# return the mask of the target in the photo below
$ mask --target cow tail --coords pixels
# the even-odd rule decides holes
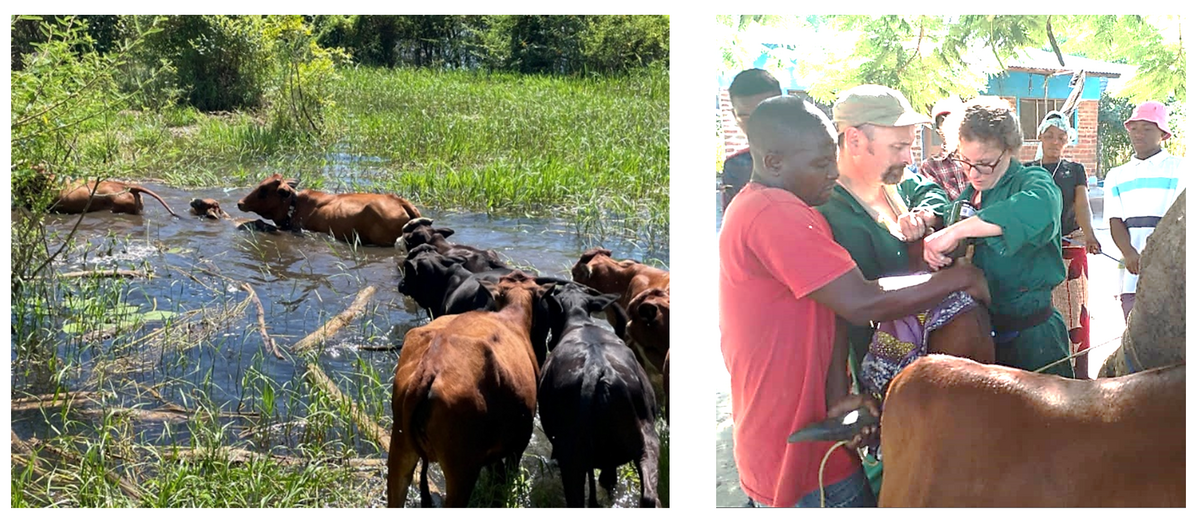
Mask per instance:
[[[138,193],[143,193],[152,197],[161,203],[171,215],[177,218],[182,218],[177,214],[176,214],[162,198],[151,190],[136,186],[130,186],[129,188],[130,192],[137,194]]]
[[[593,434],[596,428],[593,424],[596,418],[593,408],[593,400],[598,388],[602,387],[601,381],[605,371],[595,372],[583,371],[584,380],[581,384],[581,390],[578,415],[576,419],[577,425],[577,434],[578,446],[575,450],[577,455],[590,455],[594,454]],[[607,368],[602,356],[600,361],[595,361],[590,349],[585,357],[590,360],[585,361],[583,368],[595,367],[600,368]]]
[[[424,461],[428,459],[424,449],[427,445],[428,441],[426,429],[432,412],[433,401],[436,397],[433,385],[437,374],[430,372],[421,372],[421,376],[406,396],[405,409],[411,412],[406,432],[416,453]]]

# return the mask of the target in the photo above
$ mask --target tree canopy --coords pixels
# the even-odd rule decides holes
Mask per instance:
[[[716,17],[725,72],[734,72],[745,68],[765,52],[769,57],[766,69],[781,72],[795,64],[799,82],[808,87],[809,94],[821,102],[831,102],[841,89],[864,83],[882,83],[902,91],[916,107],[930,107],[935,101],[949,95],[971,96],[986,88],[987,76],[1004,70],[1004,64],[1026,49],[1036,49],[1137,66],[1137,73],[1117,95],[1134,103],[1152,99],[1181,102],[1185,99],[1186,57],[1181,35],[1181,16],[1016,15],[808,16],[723,16]]]

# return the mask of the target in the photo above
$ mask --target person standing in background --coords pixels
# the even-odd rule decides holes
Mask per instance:
[[[1121,304],[1126,321],[1134,305],[1137,281],[1140,270],[1140,252],[1144,249],[1147,238],[1184,188],[1183,159],[1172,155],[1162,149],[1161,144],[1172,136],[1168,128],[1166,107],[1160,102],[1148,101],[1137,106],[1132,115],[1124,124],[1135,152],[1133,158],[1127,163],[1109,171],[1105,181],[1105,213],[1109,219],[1111,235],[1118,249],[1122,252],[1125,268],[1121,272]]]
[[[1072,137],[1073,131],[1064,114],[1058,111],[1051,111],[1044,117],[1037,130],[1040,145],[1038,155],[1024,166],[1040,166],[1048,171],[1061,192],[1063,204],[1061,221],[1062,255],[1067,271],[1067,278],[1052,291],[1052,300],[1067,325],[1072,355],[1090,348],[1090,319],[1087,307],[1088,291],[1088,254],[1100,254],[1101,248],[1092,226],[1087,189],[1087,175],[1083,165],[1063,158],[1063,150]],[[1077,378],[1088,378],[1087,353],[1074,359],[1075,374]]]
[[[744,70],[735,76],[729,88],[729,94],[735,120],[740,130],[746,134],[746,126],[750,115],[758,104],[767,99],[782,95],[782,89],[777,79],[765,70],[756,68]],[[748,147],[730,156],[725,160],[721,177],[722,189],[723,211],[727,208],[734,197],[750,180],[753,164],[750,148]]]

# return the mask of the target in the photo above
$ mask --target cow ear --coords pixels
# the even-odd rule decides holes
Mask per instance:
[[[605,308],[612,304],[620,298],[620,294],[605,294],[589,299],[588,304],[588,313],[596,313],[601,311]]]
[[[498,285],[491,281],[480,279],[478,283],[481,289],[485,291],[491,296],[495,297],[498,293]]]
[[[439,228],[434,231],[439,234],[444,238],[448,238],[454,234],[454,230],[449,228]]]

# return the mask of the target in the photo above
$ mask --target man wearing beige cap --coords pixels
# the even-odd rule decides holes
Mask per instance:
[[[834,121],[838,135],[838,167],[840,175],[830,200],[819,207],[832,229],[836,241],[850,253],[868,280],[911,273],[921,262],[920,255],[911,260],[908,251],[909,244],[922,238],[940,222],[948,203],[945,191],[931,181],[906,171],[905,166],[912,162],[911,147],[915,138],[915,125],[931,122],[928,118],[914,111],[901,93],[885,86],[862,85],[843,92],[833,106]],[[871,335],[870,327],[851,329],[851,353],[855,356],[854,367],[862,360]]]
[[[1145,246],[1147,238],[1184,188],[1183,160],[1162,150],[1161,143],[1172,136],[1167,121],[1167,110],[1161,102],[1149,101],[1138,105],[1125,125],[1135,152],[1131,161],[1108,172],[1105,181],[1104,213],[1109,217],[1110,231],[1114,242],[1123,255],[1125,268],[1121,272],[1121,302],[1126,320],[1134,305],[1137,281],[1140,270],[1140,253]]]
[[[866,279],[875,280],[882,277],[902,275],[924,270],[920,239],[939,225],[948,203],[945,191],[935,183],[905,169],[912,160],[911,148],[915,139],[916,124],[930,124],[929,118],[913,110],[906,98],[894,89],[878,85],[862,85],[841,93],[833,107],[833,118],[838,134],[838,183],[829,201],[818,208],[831,227],[835,241],[849,252]],[[858,326],[846,324],[850,357],[849,366],[857,382],[861,383],[861,370],[875,331],[871,325]],[[865,470],[877,494],[880,483],[879,468],[870,463]],[[909,245],[916,245],[915,254],[910,256]]]

